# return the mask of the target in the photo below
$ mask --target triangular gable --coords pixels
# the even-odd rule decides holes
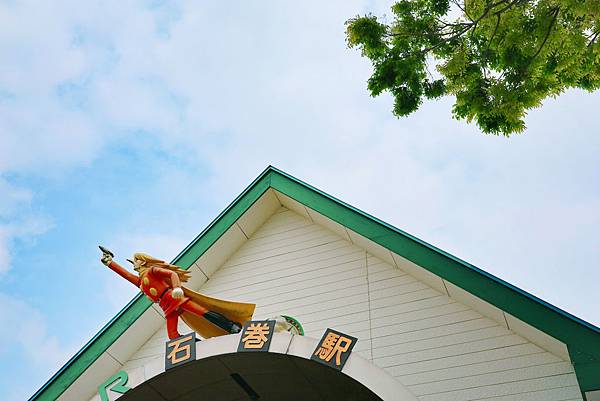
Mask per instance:
[[[482,301],[481,309],[490,308],[489,315],[501,310],[502,318],[515,317],[514,324],[522,324],[522,331],[538,330],[565,344],[583,392],[600,389],[600,329],[573,316],[471,265],[330,196],[272,167],[268,168],[186,248],[172,262],[187,269],[192,268],[199,259],[203,259],[203,265],[216,266],[227,257],[219,253],[218,248],[237,249],[281,202],[301,213],[305,213],[314,220],[322,219],[321,223],[354,238],[357,243],[364,242],[366,247],[378,248],[384,259],[388,254],[394,264],[406,262],[403,268],[419,267],[411,274],[422,276],[433,285],[445,286],[446,292],[453,291],[454,297],[469,296]],[[103,365],[108,372],[114,363],[116,348],[122,348],[126,337],[133,338],[129,331],[136,326],[153,327],[161,324],[161,317],[146,298],[139,294],[29,400],[55,400],[91,366]],[[277,192],[280,198],[273,202],[273,190]],[[400,255],[401,261],[394,260],[394,255]],[[112,346],[113,354],[105,355]],[[212,272],[203,272],[209,276]]]

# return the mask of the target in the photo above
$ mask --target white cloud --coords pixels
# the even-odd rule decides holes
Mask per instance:
[[[31,204],[33,197],[32,192],[25,188],[11,184],[0,175],[0,219],[0,277],[10,269],[11,265],[11,249],[16,241],[32,241],[36,236],[45,232],[51,228],[52,224],[48,218],[38,213],[31,210]]]
[[[47,219],[42,217],[30,216],[23,220],[19,219],[8,224],[0,224],[0,277],[11,268],[11,248],[15,241],[24,241],[31,240],[36,236],[46,232],[51,226]]]
[[[152,232],[152,225],[150,224],[146,227],[132,230],[128,232],[119,234],[115,241],[118,245],[119,249],[137,252],[151,253],[154,256],[170,262],[185,246],[189,240],[187,239],[165,234]],[[119,255],[123,258],[131,258],[133,255],[128,253]]]
[[[41,376],[43,378],[45,372],[54,371],[67,361],[76,350],[72,347],[65,347],[56,336],[49,333],[47,327],[47,322],[42,313],[25,302],[16,299],[4,293],[0,293],[0,338],[0,359],[6,360],[9,354],[13,359],[17,354],[19,362],[14,364],[28,366],[28,374],[23,376],[24,381],[17,375],[8,375],[9,371],[4,373],[11,381],[6,380],[6,385],[10,384],[10,388],[2,388],[3,399],[10,401],[22,400],[31,395],[32,391],[31,384],[41,386],[39,373],[43,372]]]
[[[9,240],[10,240],[9,235],[5,227],[0,227],[0,274],[7,271],[10,267],[10,263]]]
[[[125,1],[111,4],[71,1],[60,3],[28,2],[0,3],[0,52],[8,55],[0,66],[0,173],[17,172],[41,176],[56,175],[91,164],[103,149],[131,140],[142,131],[178,162],[164,169],[148,193],[170,210],[162,216],[149,216],[143,207],[132,211],[127,232],[114,232],[115,253],[125,258],[133,250],[142,250],[168,259],[179,252],[207,222],[200,209],[208,204],[219,211],[268,164],[275,165],[403,229],[600,324],[600,315],[588,305],[596,305],[597,272],[588,271],[589,261],[599,257],[596,231],[599,216],[598,169],[599,137],[591,135],[600,128],[593,116],[600,96],[571,92],[531,113],[528,133],[508,139],[480,135],[474,127],[450,119],[450,100],[425,104],[419,112],[400,121],[392,117],[389,97],[370,98],[365,88],[371,67],[358,53],[345,47],[343,22],[349,17],[365,11],[386,12],[390,3],[358,1],[283,3],[170,3],[150,9],[143,2]],[[0,231],[0,272],[9,266],[11,244],[20,238],[31,238],[49,225],[26,206],[36,201],[35,190],[0,182],[0,213],[8,216]],[[106,286],[112,307],[119,309],[137,290],[113,276]],[[201,183],[193,174],[206,170],[206,177]],[[144,222],[152,219],[152,233]]]
[[[546,259],[529,259],[526,255],[543,254],[548,243],[560,240],[547,228],[551,220],[561,225],[561,232],[573,232],[586,221],[583,210],[597,217],[598,190],[581,186],[596,179],[598,140],[589,134],[599,127],[589,117],[599,96],[572,92],[531,113],[528,133],[508,139],[480,135],[474,127],[450,119],[450,100],[425,104],[420,112],[400,121],[391,116],[390,97],[370,98],[364,86],[370,72],[370,64],[345,46],[344,20],[362,11],[386,12],[389,4],[352,1],[303,3],[301,7],[277,2],[254,4],[187,3],[149,8],[144,2],[128,1],[115,6],[75,2],[63,3],[59,8],[28,2],[11,10],[4,4],[3,19],[7,27],[1,46],[17,56],[1,70],[0,80],[16,98],[0,101],[9,118],[0,124],[4,169],[34,169],[39,174],[89,163],[103,147],[135,131],[153,135],[164,151],[197,167],[199,160],[211,173],[201,189],[184,171],[188,165],[166,170],[158,183],[173,193],[189,193],[189,199],[210,197],[218,205],[228,201],[268,164],[275,164],[441,247],[448,246],[460,255],[506,277],[523,277],[518,273],[548,265]],[[156,238],[143,239],[159,251],[171,241],[159,239],[161,235],[183,239],[192,229],[170,231],[164,218]],[[579,233],[567,240],[584,253],[590,253],[595,245]],[[585,205],[575,207],[576,198],[564,193],[574,191],[586,198]],[[539,217],[530,220],[527,230],[519,226],[532,211]],[[528,278],[522,284],[539,292],[534,279]],[[168,194],[163,202],[172,202],[174,209],[182,203]],[[29,26],[38,26],[44,36],[32,31]],[[70,88],[57,98],[57,88]],[[554,262],[571,258],[565,253]],[[554,283],[564,282],[557,272]],[[58,60],[48,68],[46,59]],[[27,118],[32,107],[36,118]],[[522,244],[527,242],[529,251],[524,253]]]

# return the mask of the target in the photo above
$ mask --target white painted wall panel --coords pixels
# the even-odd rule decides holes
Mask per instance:
[[[386,370],[424,401],[497,400],[581,400],[575,376],[570,363],[536,345],[456,299],[449,298],[441,286],[433,288],[419,277],[411,275],[392,264],[379,259],[351,242],[341,229],[337,225],[330,231],[312,221],[328,222],[315,216],[312,210],[302,215],[281,207],[201,286],[201,292],[211,296],[257,303],[255,317],[259,319],[284,314],[295,316],[301,321],[308,336],[320,338],[325,328],[331,327],[360,338],[354,350]],[[125,368],[143,366],[146,362],[163,356],[167,330],[163,327],[126,363]]]

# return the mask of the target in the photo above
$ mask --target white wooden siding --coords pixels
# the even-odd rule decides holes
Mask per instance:
[[[330,327],[360,338],[354,350],[385,369],[424,401],[497,400],[548,400],[582,400],[574,373],[570,363],[530,342],[464,304],[458,302],[387,262],[375,257],[351,242],[352,235],[343,237],[313,222],[312,211],[300,214],[282,207],[271,216],[199,289],[208,296],[257,303],[255,318],[260,319],[282,314],[294,316],[303,324],[307,336],[320,338],[325,328]],[[163,358],[166,331],[163,326],[124,366],[125,370],[143,367],[150,359]]]

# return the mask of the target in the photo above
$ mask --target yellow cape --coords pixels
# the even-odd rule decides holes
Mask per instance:
[[[240,323],[243,326],[245,322],[251,320],[256,306],[255,304],[242,303],[227,301],[209,297],[183,287],[184,294],[191,300],[209,310],[220,313],[232,321]],[[228,332],[213,324],[204,318],[188,312],[184,311],[181,316],[185,323],[198,334],[204,338],[214,337],[229,334]]]

